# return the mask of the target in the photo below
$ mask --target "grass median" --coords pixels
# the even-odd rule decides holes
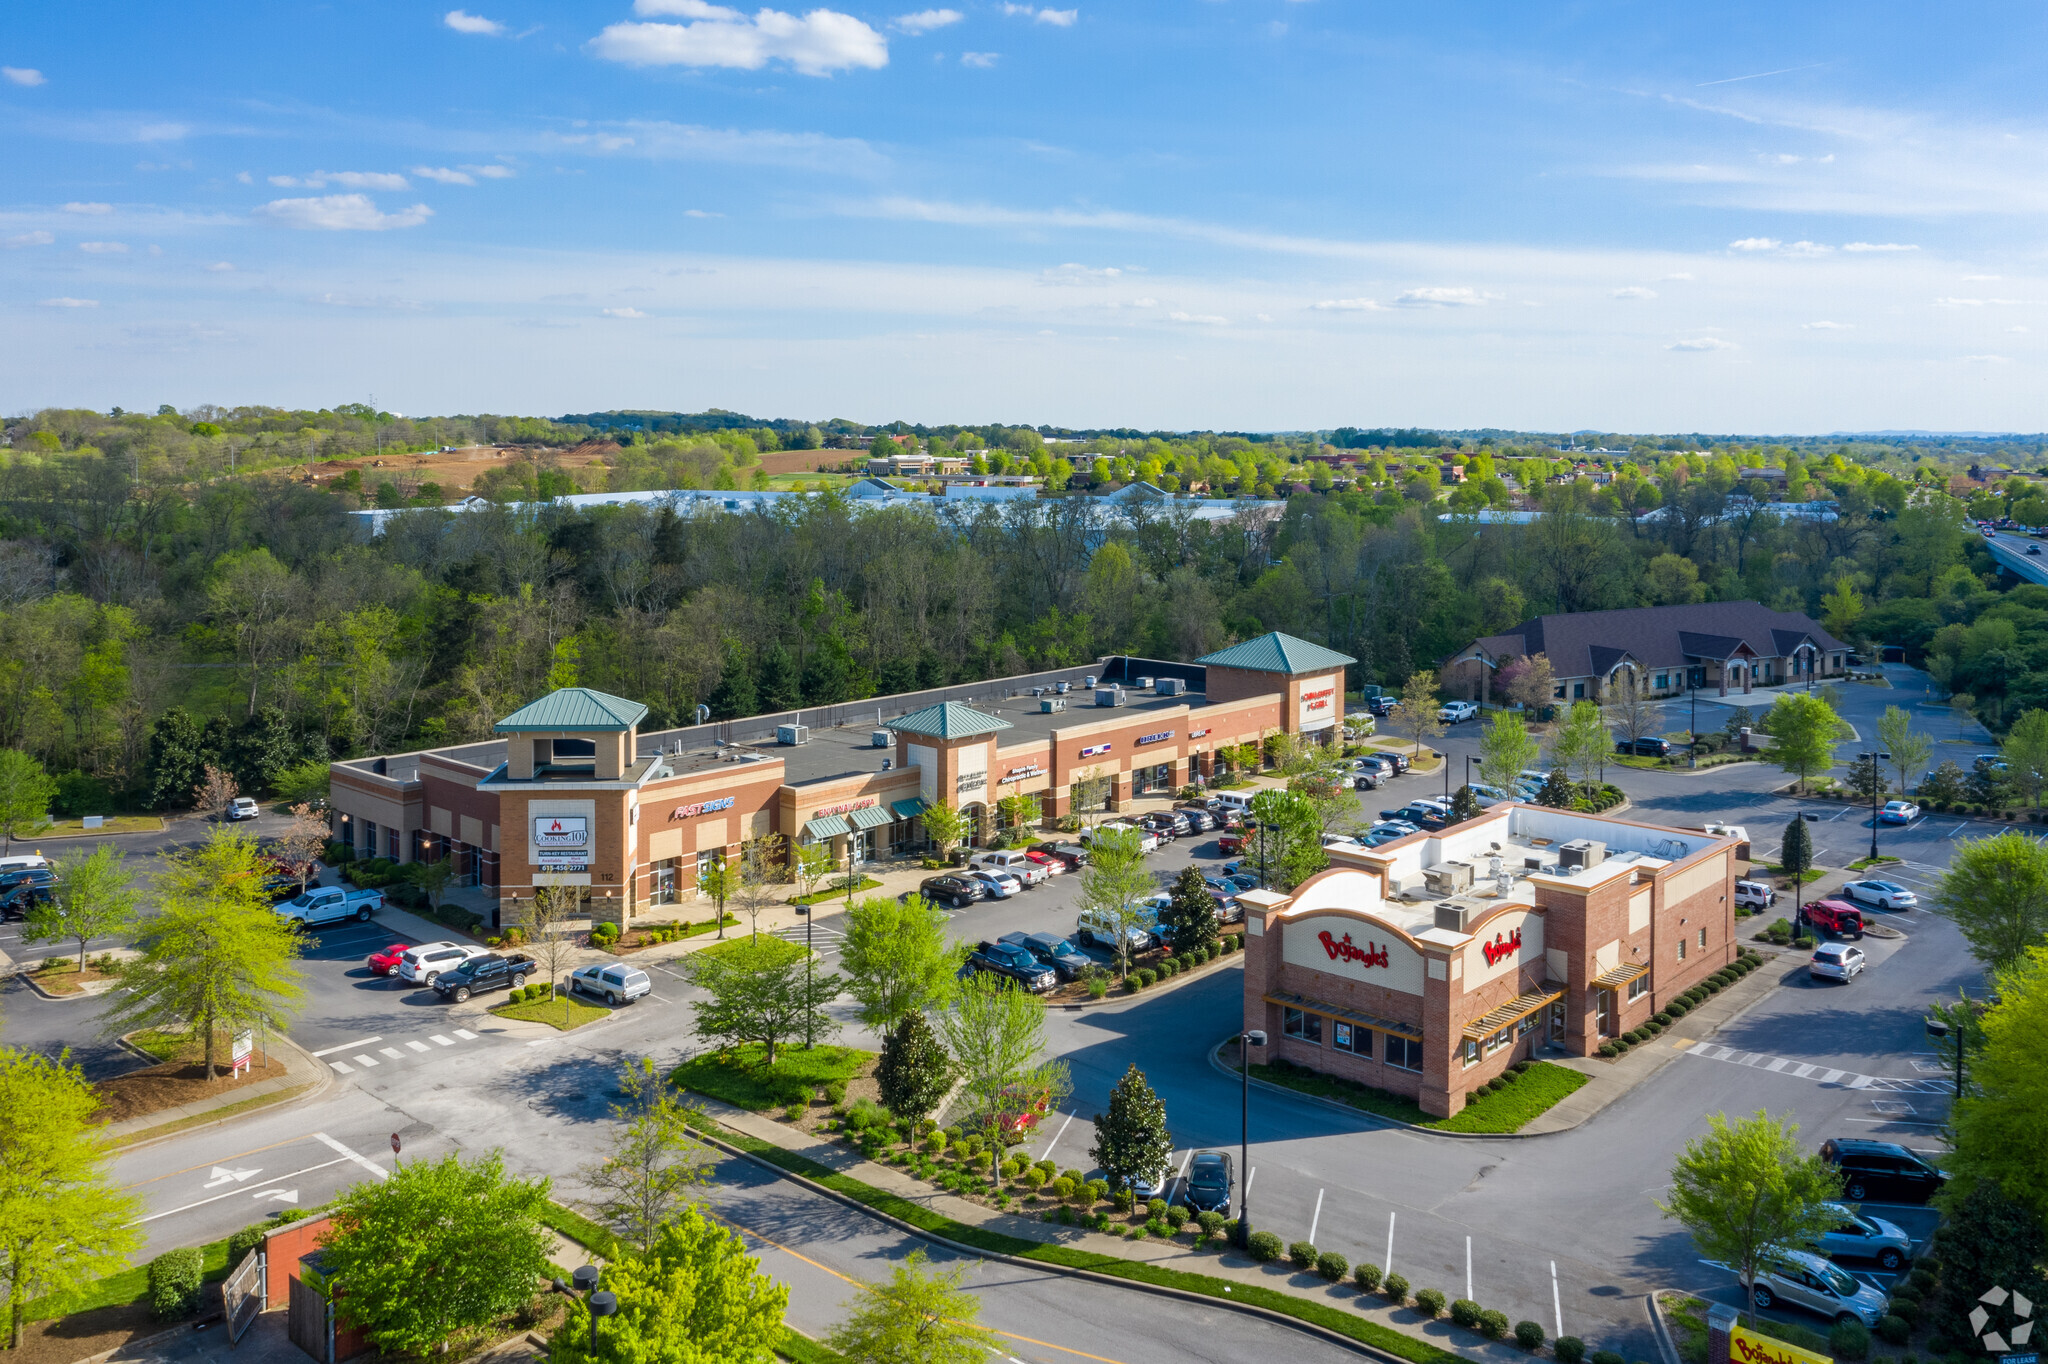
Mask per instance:
[[[758,1044],[746,1044],[727,1051],[703,1054],[677,1067],[670,1075],[671,1083],[756,1113],[811,1099],[819,1089],[852,1081],[876,1059],[873,1052],[838,1046],[803,1048],[786,1044],[778,1048],[773,1066],[765,1062],[765,1049]]]

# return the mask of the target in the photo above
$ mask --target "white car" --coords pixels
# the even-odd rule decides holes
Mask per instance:
[[[1879,817],[1882,822],[1894,824],[1908,824],[1920,817],[1921,809],[1917,804],[1904,800],[1892,800],[1885,803]]]
[[[226,819],[230,821],[252,820],[259,817],[260,811],[257,801],[253,797],[239,796],[230,800],[226,813]]]
[[[1810,975],[1815,978],[1839,980],[1848,984],[1865,968],[1865,955],[1859,948],[1838,942],[1824,942],[1817,948],[1809,964]]]
[[[1865,880],[1847,883],[1841,891],[1855,902],[1872,905],[1884,910],[1911,908],[1919,904],[1915,893],[1898,884],[1879,880]]]
[[[416,946],[401,956],[396,974],[405,981],[432,986],[440,974],[474,957],[485,955],[490,950],[481,946],[443,941]]]
[[[1436,714],[1439,721],[1449,724],[1453,724],[1474,718],[1478,713],[1478,707],[1476,703],[1468,701],[1452,701],[1443,705]]]
[[[1021,893],[1025,886],[1019,877],[1001,868],[983,867],[966,872],[966,877],[983,885],[992,899],[1006,899]]]
[[[1155,851],[1161,846],[1161,840],[1155,832],[1133,824],[1117,821],[1101,825],[1094,829],[1084,829],[1079,836],[1079,841],[1083,844],[1092,846],[1095,836],[1102,832],[1114,830],[1130,831],[1138,835],[1139,843],[1142,851],[1148,853]]]
[[[651,993],[651,979],[644,971],[632,966],[615,962],[586,965],[571,973],[568,987],[601,998],[614,1007]]]
[[[1051,867],[1032,861],[1022,850],[991,850],[976,853],[968,859],[969,871],[990,871],[1007,873],[1017,878],[1027,888],[1043,884],[1054,874]]]
[[[1738,908],[1747,908],[1761,911],[1770,908],[1775,902],[1778,893],[1776,889],[1763,882],[1751,880],[1738,880],[1735,890],[1735,903]]]

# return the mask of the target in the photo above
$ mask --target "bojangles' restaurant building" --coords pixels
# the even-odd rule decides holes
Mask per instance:
[[[671,916],[711,864],[768,835],[829,848],[839,866],[923,851],[922,811],[941,801],[968,816],[971,844],[986,840],[1021,804],[1003,798],[1028,795],[1040,821],[1053,821],[1085,804],[1118,809],[1216,776],[1220,751],[1283,733],[1328,738],[1342,721],[1345,656],[1277,633],[1212,654],[1150,687],[1089,689],[1082,671],[975,703],[885,697],[851,709],[873,720],[826,729],[785,725],[753,742],[723,742],[710,727],[641,734],[646,706],[581,687],[552,692],[497,722],[493,741],[333,764],[331,790],[335,836],[365,856],[455,862],[458,883],[493,888],[505,907],[552,883],[587,886],[597,916],[626,922],[636,915]]]
[[[1286,895],[1256,890],[1239,897],[1246,908],[1244,1024],[1267,1032],[1274,1056],[1414,1099],[1425,1112],[1441,1116],[1460,1111],[1469,1092],[1548,1044],[1581,1056],[1645,1022],[1668,1001],[1733,960],[1737,839],[1533,806],[1503,804],[1438,834],[1420,833],[1376,849],[1335,845],[1331,865]]]

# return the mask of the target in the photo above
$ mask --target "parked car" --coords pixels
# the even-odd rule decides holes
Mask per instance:
[[[1410,756],[1393,750],[1381,750],[1376,756],[1392,763],[1398,775],[1409,771],[1411,763]]]
[[[1077,917],[1076,939],[1080,944],[1097,946],[1113,952],[1117,950],[1117,931],[1114,923],[1105,916],[1094,913],[1084,913]],[[1131,952],[1148,951],[1154,944],[1154,935],[1150,929],[1136,925],[1126,926],[1125,935]]]
[[[1898,1272],[1912,1256],[1912,1239],[1905,1231],[1890,1222],[1866,1216],[1846,1204],[1831,1202],[1820,1205],[1834,1218],[1832,1227],[1818,1237],[1814,1248],[1831,1257],[1849,1257],[1875,1261],[1885,1272]]]
[[[1024,887],[1019,878],[1005,871],[984,868],[968,872],[963,879],[977,881],[986,887],[989,899],[1007,899],[1021,893]]]
[[[1400,770],[1391,757],[1385,754],[1370,754],[1359,757],[1354,764],[1356,769],[1384,780],[1398,774]]]
[[[13,874],[24,870],[41,869],[47,871],[51,869],[50,860],[40,854],[20,854],[0,857],[0,885],[9,884],[6,878]]]
[[[1855,1320],[1872,1327],[1888,1311],[1887,1295],[1811,1252],[1779,1248],[1769,1252],[1762,1258],[1752,1294],[1756,1307],[1767,1310],[1781,1303],[1802,1308],[1834,1322]]]
[[[1177,806],[1176,810],[1187,818],[1190,833],[1210,832],[1220,826],[1216,816],[1204,806],[1192,803]]]
[[[1846,883],[1841,891],[1855,901],[1886,910],[1911,908],[1918,905],[1917,895],[1899,884],[1880,880],[1863,880]]]
[[[1049,851],[1043,846],[1026,849],[1024,855],[1027,861],[1043,870],[1049,877],[1063,874],[1069,869],[1066,861]]]
[[[430,984],[443,999],[459,1003],[466,1001],[473,993],[498,989],[523,989],[527,975],[535,968],[532,959],[522,954],[504,954],[484,952],[440,973]]]
[[[46,887],[54,885],[55,871],[47,864],[11,866],[0,871],[0,890],[9,889],[25,884],[34,884]]]
[[[412,945],[402,942],[392,944],[381,950],[370,955],[366,960],[366,965],[374,975],[387,977],[396,972],[404,954]]]
[[[1227,857],[1239,856],[1243,854],[1247,836],[1238,830],[1221,834],[1217,840],[1218,854]]]
[[[1384,718],[1391,714],[1397,704],[1397,699],[1390,696],[1377,696],[1368,698],[1365,703],[1367,709],[1371,715],[1377,718]]]
[[[1841,943],[1830,942],[1818,945],[1809,963],[1809,974],[1816,979],[1834,979],[1849,984],[1865,968],[1865,957],[1861,949]]]
[[[1844,1196],[1850,1201],[1860,1203],[1871,1201],[1924,1205],[1946,1183],[1946,1176],[1918,1154],[1896,1143],[1856,1138],[1830,1138],[1819,1146],[1819,1156],[1842,1173]]]
[[[229,821],[241,821],[257,819],[261,812],[256,800],[248,796],[238,796],[229,801],[224,817]]]
[[[1079,836],[1083,845],[1091,845],[1101,833],[1118,830],[1130,831],[1137,834],[1142,852],[1155,852],[1161,845],[1162,840],[1159,834],[1138,824],[1118,820],[1105,823],[1092,829],[1084,829]]]
[[[1840,900],[1825,899],[1808,903],[1800,908],[1800,920],[1818,931],[1859,940],[1865,932],[1862,911]]]
[[[1398,809],[1380,811],[1381,820],[1401,820],[1414,824],[1420,828],[1434,830],[1444,828],[1452,820],[1449,805],[1437,800],[1418,800]]]
[[[1632,741],[1625,738],[1617,741],[1616,751],[1625,754],[1631,753],[1641,756],[1666,757],[1672,752],[1673,746],[1668,740],[1654,736],[1645,736]]]
[[[570,973],[569,989],[602,998],[615,1008],[650,993],[652,989],[651,978],[639,968],[621,963],[591,963]]]
[[[1097,963],[1070,940],[1057,934],[1044,932],[1027,934],[1019,932],[1004,935],[999,941],[1021,946],[1042,963],[1052,968],[1059,980],[1068,981],[1084,978],[1093,972]]]
[[[1177,825],[1173,817],[1165,812],[1152,812],[1140,816],[1137,822],[1139,826],[1155,835],[1162,843],[1171,842],[1184,830]],[[1181,824],[1186,823],[1183,817]]]
[[[24,881],[0,891],[0,918],[9,919],[23,918],[37,905],[53,903],[55,899],[53,887],[48,882]]]
[[[983,941],[968,958],[962,968],[962,974],[991,973],[1013,980],[1030,992],[1039,993],[1051,990],[1057,982],[1056,972],[1020,944],[1005,941],[991,942]]]
[[[1478,707],[1476,703],[1468,701],[1451,701],[1440,707],[1437,713],[1438,720],[1443,723],[1453,724],[1474,718],[1478,713]]]
[[[1035,850],[1058,860],[1070,871],[1076,871],[1085,866],[1090,858],[1089,850],[1081,843],[1062,841],[1041,846]]]
[[[1224,874],[1219,879],[1222,884],[1228,887],[1233,895],[1258,888],[1258,881],[1256,877],[1241,873],[1232,873],[1226,868]]]
[[[1193,1153],[1183,1188],[1183,1200],[1197,1212],[1209,1211],[1228,1212],[1233,1192],[1233,1171],[1231,1155],[1222,1151],[1206,1150]]]
[[[375,911],[384,908],[383,890],[336,886],[311,888],[290,900],[277,905],[274,912],[300,928],[351,919],[366,923]]]
[[[1892,800],[1885,803],[1879,815],[1880,821],[1891,824],[1908,824],[1920,817],[1922,809],[1916,804],[1906,800]]]
[[[402,980],[432,986],[442,974],[477,956],[485,955],[489,949],[474,945],[444,941],[416,946],[402,954],[397,972]]]
[[[1778,893],[1776,889],[1763,882],[1754,880],[1738,880],[1735,889],[1735,905],[1739,908],[1745,908],[1760,911],[1774,906]]]
[[[1171,1190],[1174,1179],[1173,1167],[1170,1163],[1152,1171],[1141,1173],[1132,1178],[1131,1190],[1135,1203],[1142,1204],[1157,1196],[1171,1202]]]
[[[1048,881],[1052,873],[1033,860],[1025,850],[988,850],[976,852],[968,859],[969,870],[987,870],[1007,872],[1028,888]]]
[[[929,902],[946,904],[955,909],[964,908],[970,904],[989,898],[989,889],[985,883],[969,877],[950,873],[926,878],[919,885],[919,894]]]

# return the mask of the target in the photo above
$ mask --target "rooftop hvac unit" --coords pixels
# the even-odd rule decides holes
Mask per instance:
[[[1084,680],[1084,686],[1088,688],[1095,688],[1099,680],[1096,675],[1087,675]]]
[[[1136,679],[1136,686],[1141,690],[1153,688],[1155,679],[1151,677],[1140,677]]]
[[[1122,688],[1113,686],[1097,688],[1095,692],[1095,704],[1099,707],[1117,707],[1125,704],[1125,694]]]
[[[1606,845],[1601,841],[1585,839],[1575,839],[1560,845],[1558,849],[1560,865],[1569,870],[1585,870],[1599,865],[1606,859]]]
[[[809,727],[798,724],[777,725],[776,734],[778,743],[785,745],[799,745],[807,742],[809,737]]]
[[[1071,684],[1066,681],[1060,681],[1055,686],[1056,693],[1062,696],[1067,695],[1071,689]]]
[[[1157,680],[1155,687],[1157,694],[1165,696],[1176,696],[1184,694],[1186,685],[1184,680],[1176,678],[1162,678]]]
[[[891,732],[885,729],[871,730],[871,748],[884,749],[891,746]]]
[[[1473,880],[1473,869],[1470,863],[1459,861],[1448,861],[1433,867],[1424,868],[1424,885],[1434,894],[1453,895],[1470,888]]]
[[[1067,705],[1064,697],[1054,696],[1041,698],[1039,704],[1039,712],[1044,713],[1054,713],[1066,711]]]
[[[1455,901],[1441,901],[1434,908],[1434,924],[1436,928],[1462,933],[1467,931],[1468,918],[1476,912],[1476,906],[1463,905]]]

